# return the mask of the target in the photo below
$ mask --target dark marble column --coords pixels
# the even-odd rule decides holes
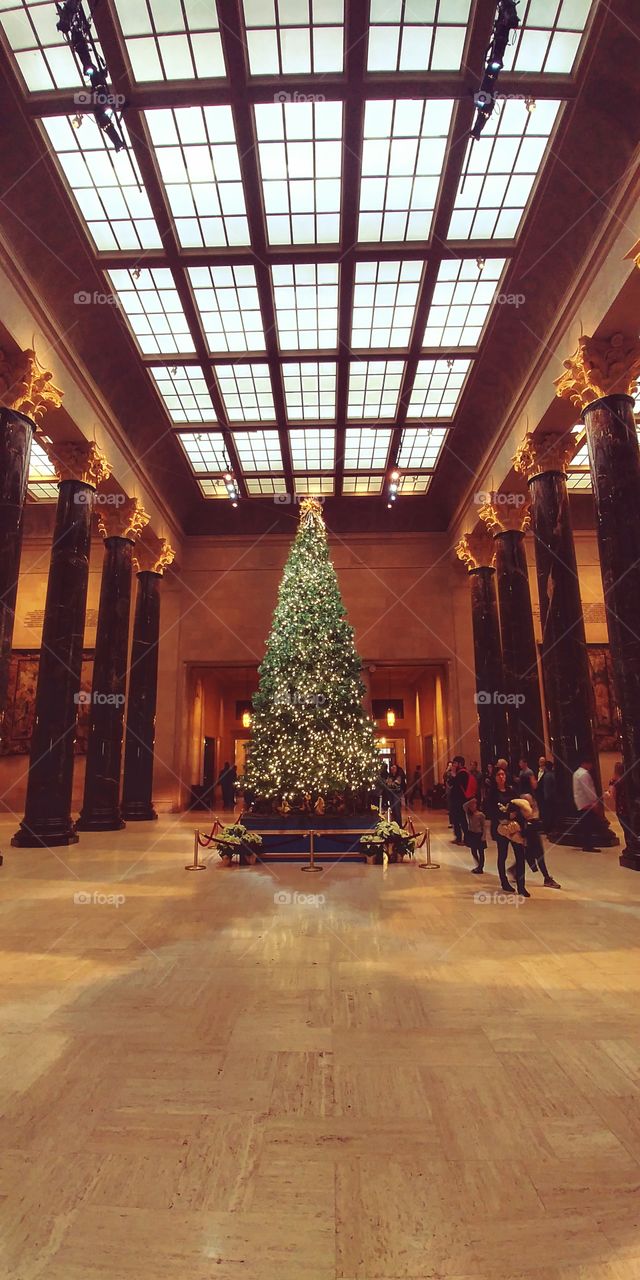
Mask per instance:
[[[3,735],[4,719],[7,705],[9,668],[11,654],[23,529],[23,513],[27,490],[31,446],[34,424],[28,417],[10,409],[0,407],[0,741]]]
[[[150,546],[151,535],[147,535],[141,542],[139,564],[153,564],[154,568],[142,568],[137,576],[138,582],[135,611],[128,693],[122,811],[126,821],[140,821],[157,819],[157,815],[152,802],[160,613],[160,594],[161,568],[173,558],[165,540],[155,540],[165,547],[164,553],[145,556],[145,551]]]
[[[596,523],[604,591],[604,598],[615,685],[622,721],[624,780],[629,817],[620,865],[640,871],[640,456],[632,400],[640,370],[640,346],[636,335],[629,337],[618,333],[605,340],[582,336],[575,354],[565,362],[565,372],[556,382],[557,394],[580,406],[586,429],[596,513]]]
[[[476,703],[482,772],[499,758],[508,758],[509,749],[507,715],[502,650],[495,582],[495,570],[492,564],[495,549],[492,540],[476,531],[462,538],[456,547],[457,556],[467,567],[470,582],[475,674],[476,678]]]
[[[559,435],[546,435],[536,440],[527,436],[514,459],[516,468],[528,477],[542,632],[542,661],[550,743],[554,762],[556,820],[553,837],[561,843],[583,845],[582,836],[576,832],[576,812],[573,800],[573,772],[581,761],[588,759],[594,761],[596,787],[601,791],[594,727],[593,696],[565,469],[575,450],[575,441]],[[611,847],[619,842],[603,816],[597,842]]]
[[[116,830],[124,826],[120,805],[121,767],[132,576],[132,561],[135,538],[149,519],[135,499],[124,499],[123,495],[105,495],[105,505],[100,508],[99,523],[105,547],[97,627],[83,806],[76,830]],[[107,500],[121,498],[120,504],[107,507]]]
[[[523,528],[527,518],[523,508],[510,508],[505,505],[505,509],[490,506],[482,508],[479,514],[494,537],[496,561],[496,576],[498,597],[512,770],[517,772],[519,758],[525,758],[535,769],[540,755],[546,753],[535,638]]]
[[[71,815],[75,733],[80,689],[93,505],[96,485],[110,473],[103,457],[94,444],[72,442],[68,444],[56,444],[54,460],[60,478],[58,502],[46,598],[25,811],[25,816],[11,844],[20,847],[53,847],[77,842]]]
[[[476,695],[482,770],[501,757],[506,757],[509,749],[502,652],[495,584],[495,569],[488,566],[481,566],[470,570],[472,619],[476,678]]]

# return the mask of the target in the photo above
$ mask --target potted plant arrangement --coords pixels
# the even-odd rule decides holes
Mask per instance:
[[[405,855],[413,853],[415,846],[415,837],[411,835],[394,821],[380,820],[374,829],[361,837],[360,843],[364,850],[368,862],[383,863],[385,848],[389,862],[401,861]]]
[[[229,865],[237,854],[241,865],[253,865],[256,860],[256,850],[262,843],[262,837],[256,832],[250,830],[240,823],[233,823],[222,827],[213,838],[224,866]]]

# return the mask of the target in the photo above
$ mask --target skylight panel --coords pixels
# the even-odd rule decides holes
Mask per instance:
[[[403,361],[362,361],[350,363],[350,370],[348,400],[348,418],[394,418],[396,413],[401,383],[405,365]]]
[[[335,429],[291,429],[289,434],[291,448],[292,466],[294,471],[333,470],[335,462]]]
[[[385,71],[397,72],[458,70],[462,64],[471,0],[371,0],[368,37],[367,67],[370,72]]]
[[[243,0],[249,62],[251,75],[289,75],[338,72],[343,70],[344,23],[343,0]]]
[[[305,419],[321,419],[334,418],[336,410],[336,388],[337,366],[334,362],[306,362],[302,363],[286,363],[282,365],[287,413],[290,420]]]
[[[56,27],[58,16],[53,0],[2,0],[0,7],[0,22],[27,89],[32,92],[71,88],[80,91],[85,87],[70,47]]]
[[[398,484],[398,492],[403,495],[422,494],[426,493],[430,485],[432,477],[431,474],[415,474],[408,473],[401,475]]]
[[[589,458],[586,437],[583,442],[577,450],[571,462],[571,468],[589,467]]]
[[[373,470],[386,468],[392,434],[391,428],[357,427],[348,427],[345,432],[344,451],[344,470]]]
[[[351,345],[355,348],[366,348],[405,347],[409,344],[423,265],[420,261],[385,261],[381,262],[356,262]]]
[[[278,430],[257,430],[252,432],[242,431],[236,431],[233,436],[234,444],[243,470],[249,472],[258,472],[283,471],[283,463]]]
[[[229,493],[223,478],[219,477],[198,477],[198,483],[202,493],[205,498],[220,499],[228,499]]]
[[[522,0],[518,14],[521,25],[507,48],[504,60],[504,67],[506,71],[563,74],[568,74],[573,70],[585,28],[593,6],[592,0]]]
[[[436,466],[447,432],[442,428],[418,427],[420,428],[405,428],[402,433],[401,445],[397,461],[398,468],[411,468],[415,470],[433,470]]]
[[[268,238],[271,244],[334,243],[339,240],[340,228],[343,107],[341,102],[329,101],[319,102],[279,101],[272,104],[259,104],[254,107]]]
[[[336,347],[338,338],[338,293],[339,271],[338,263],[320,263],[316,264],[274,265],[271,267],[280,350],[321,350]]]
[[[343,475],[342,488],[344,494],[359,495],[378,495],[381,493],[384,476],[378,475]]]
[[[294,483],[296,496],[333,496],[334,492],[334,477],[327,475],[303,475],[295,477]]]
[[[235,266],[213,266],[188,268],[188,273],[210,351],[221,352],[264,351],[265,339],[254,268],[252,264]]]
[[[254,496],[273,497],[277,495],[286,495],[286,500],[290,502],[291,498],[287,493],[285,477],[270,477],[261,476],[257,477],[247,477],[245,480],[248,496]]]
[[[567,473],[567,488],[574,491],[582,491],[591,490],[592,486],[590,469],[576,470],[570,468]]]
[[[31,445],[30,461],[28,483],[28,491],[31,497],[39,501],[58,501],[58,485],[55,467],[43,447],[34,438]]]
[[[424,417],[428,418],[451,417],[455,410],[471,363],[469,359],[439,360],[425,360],[419,361],[407,413],[408,418]]]
[[[453,100],[405,100],[369,100],[365,105],[364,136],[360,184],[358,240],[368,242],[390,241],[399,242],[428,239],[443,166],[453,107]]]
[[[57,481],[28,481],[28,492],[35,501],[50,502],[54,502],[58,500],[59,492]]]
[[[177,423],[206,422],[216,422],[216,416],[202,370],[197,366],[151,366],[150,372],[163,399],[172,420]]]
[[[80,215],[98,251],[132,250],[161,248],[161,240],[130,144],[125,123],[121,126],[128,149],[116,152],[90,117],[83,118],[81,129],[75,130],[67,116],[43,118],[42,123],[71,192]]]
[[[233,117],[229,105],[147,110],[145,115],[181,247],[230,247],[249,244],[250,239]]]
[[[221,432],[197,432],[193,433],[179,432],[178,437],[195,473],[200,474],[221,473],[228,472],[230,468],[230,463],[225,446],[224,438]]]
[[[251,363],[240,365],[217,365],[215,371],[229,420],[246,422],[275,420],[275,412],[268,364]]]
[[[443,259],[440,264],[437,280],[424,334],[423,345],[427,347],[437,347],[478,346],[491,308],[499,296],[499,284],[506,262],[504,258],[487,259],[481,267],[474,258],[460,259]]]
[[[115,0],[116,7],[135,81],[141,82],[220,78],[226,74],[219,29],[219,22],[215,0],[209,0],[204,4],[195,0]]]
[[[499,105],[490,117],[479,142],[469,142],[461,180],[447,237],[454,240],[481,239],[513,239],[517,234],[537,177],[543,164],[549,141],[561,103],[556,100],[538,100],[534,110],[529,112],[523,100],[508,99]]]
[[[172,272],[166,268],[139,268],[136,275],[132,269],[113,269],[107,276],[113,288],[115,297],[142,354],[191,354],[194,350],[193,340],[179,298]]]

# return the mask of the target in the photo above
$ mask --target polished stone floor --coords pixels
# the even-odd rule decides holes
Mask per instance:
[[[192,850],[192,820],[166,816],[112,835],[83,834],[81,844],[55,853],[7,848],[15,822],[1,824],[5,864],[0,873],[0,1278],[13,1280],[525,1280],[639,1280],[640,1264],[640,876],[619,870],[616,850],[597,855],[551,849],[549,859],[563,891],[531,884],[532,898],[518,907],[492,898],[498,879],[469,875],[469,854],[454,847],[441,815],[436,820],[433,853],[443,867],[339,865],[313,877],[293,866],[184,872]]]

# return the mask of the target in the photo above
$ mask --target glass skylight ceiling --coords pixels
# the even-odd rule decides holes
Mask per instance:
[[[339,263],[281,265],[277,264],[272,267],[272,277],[280,350],[289,351],[309,349],[319,350],[336,347],[338,335],[338,293]]]
[[[215,372],[229,420],[249,422],[270,421],[276,420],[268,364],[246,364],[244,365],[217,365]]]
[[[419,261],[385,261],[381,262],[356,262],[351,344],[354,348],[375,347],[406,347],[410,339],[423,264]]]
[[[252,75],[267,75],[341,72],[343,68],[344,27],[343,0],[243,0],[250,70]]]
[[[228,472],[230,464],[224,443],[224,438],[221,432],[207,432],[197,433],[179,432],[178,437],[196,473]]]
[[[410,400],[407,417],[412,418],[420,417],[429,418],[451,417],[455,411],[471,361],[463,359],[449,360],[421,360],[418,365]]]
[[[594,3],[590,0],[521,0],[518,14],[521,25],[512,43],[508,46],[504,61],[505,70],[566,74],[572,71],[585,27]]]
[[[180,244],[184,248],[248,245],[249,237],[245,200],[231,107],[217,106],[149,110],[145,115]]]
[[[194,350],[193,340],[179,298],[171,271],[166,268],[138,269],[135,276],[131,270],[113,269],[108,277],[114,289],[114,293],[126,317],[140,350],[144,354],[191,354]]]
[[[335,101],[307,102],[279,100],[271,104],[258,104],[254,108],[268,238],[271,244],[314,243],[333,243],[339,240],[340,229],[343,104]]]
[[[336,385],[337,367],[335,363],[284,363],[283,372],[286,404],[289,420],[334,418],[336,407]]]
[[[371,0],[367,64],[369,71],[398,71],[455,70],[462,64],[471,0]]]
[[[114,0],[135,80],[139,82],[223,77],[226,73],[219,30],[219,23],[215,0],[207,0],[206,5],[200,0]]]
[[[445,428],[436,428],[421,427],[403,429],[401,444],[397,462],[400,469],[409,468],[416,470],[433,470],[437,463],[447,432]]]
[[[134,153],[130,147],[117,153],[90,117],[83,119],[81,129],[74,129],[68,116],[46,117],[42,122],[85,224],[97,249],[103,251],[153,249],[161,247],[161,240],[141,178]],[[124,137],[128,141],[127,128],[123,124]]]
[[[268,499],[296,492],[333,493],[335,468],[342,474],[337,493],[384,495],[389,466],[401,468],[400,494],[425,492],[451,423],[495,308],[510,288],[510,265],[563,103],[539,98],[530,113],[523,99],[537,97],[527,74],[571,74],[593,5],[589,0],[519,0],[521,27],[507,51],[505,67],[521,78],[522,99],[500,100],[480,140],[471,147],[452,128],[453,107],[470,93],[464,62],[479,8],[467,0],[369,0],[359,54],[363,78],[347,86],[344,0],[240,0],[231,10],[212,0],[115,0],[101,18],[120,48],[144,123],[117,154],[88,113],[76,129],[74,93],[82,87],[74,59],[57,31],[54,0],[0,0],[0,33],[29,91],[36,116],[39,89],[67,91],[59,116],[43,116],[40,122],[103,272],[104,292],[83,293],[84,278],[69,282],[81,308],[114,299],[160,395],[202,493],[225,498],[223,471],[233,467],[224,446],[230,439],[241,491]],[[432,235],[441,191],[451,191],[462,148],[467,153],[446,243]],[[432,97],[435,74],[445,72],[450,98]],[[589,483],[576,459],[569,483]],[[344,131],[353,118],[362,120],[362,138]],[[236,9],[243,27],[230,30],[228,14]],[[480,241],[496,240],[499,259]],[[51,471],[35,483],[56,486]]]
[[[426,347],[437,347],[476,346],[479,342],[492,305],[499,296],[498,284],[507,261],[503,258],[488,259],[480,267],[475,259],[447,259],[441,262],[422,343]]]
[[[442,171],[453,106],[452,100],[423,100],[399,99],[366,102],[361,173],[359,231],[359,241],[408,241],[428,239]]]
[[[561,103],[555,100],[538,100],[533,110],[529,112],[523,100],[507,99],[495,109],[486,126],[479,142],[469,142],[463,172],[449,228],[449,238],[453,240],[480,239],[513,239],[517,233],[543,159]]]
[[[401,383],[405,365],[403,361],[364,361],[351,363],[350,368],[348,402],[348,418],[388,419],[395,417]]]
[[[28,490],[32,498],[42,501],[58,501],[58,483],[55,469],[48,455],[37,440],[32,440],[28,484]]]
[[[173,422],[178,423],[207,422],[216,422],[216,417],[202,370],[197,367],[172,366],[168,367],[152,366],[150,371]]]
[[[219,352],[264,351],[265,339],[253,265],[227,266],[190,267],[188,273],[210,351]]]
[[[9,46],[15,54],[15,59],[28,90],[37,92],[55,89],[80,88],[78,69],[71,50],[56,27],[58,15],[54,3],[49,0],[0,0],[0,22]]]

